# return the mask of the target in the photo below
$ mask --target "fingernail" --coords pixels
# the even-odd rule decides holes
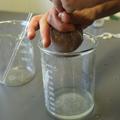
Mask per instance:
[[[27,33],[28,38],[31,39],[31,32],[29,30]]]
[[[44,48],[48,48],[49,47],[51,42],[50,41],[42,40],[42,43]]]
[[[47,42],[44,40],[42,40],[43,46],[45,48],[49,47],[48,46]]]
[[[58,15],[61,20],[62,21],[64,17],[64,13],[62,12],[58,14]],[[63,20],[63,22],[64,22],[64,21]]]
[[[27,34],[28,38],[31,40],[35,37],[35,33],[31,32],[33,31],[28,31]]]
[[[44,38],[42,41],[43,47],[47,46],[44,44],[46,44]]]

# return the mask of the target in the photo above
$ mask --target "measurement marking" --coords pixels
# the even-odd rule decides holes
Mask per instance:
[[[55,104],[52,102],[50,102],[50,105],[53,107],[55,107]]]
[[[49,73],[50,78],[53,80],[53,72],[51,70]]]
[[[49,80],[52,81],[53,79],[53,77],[48,74],[49,76]]]
[[[55,108],[51,106],[51,108],[50,106],[51,111],[55,111]]]
[[[46,67],[48,67],[48,69],[56,70],[56,67],[52,66],[53,65],[46,64]]]
[[[54,86],[54,83],[51,81],[49,81],[49,85],[52,86]]]
[[[52,68],[54,67],[48,64],[45,65],[48,66],[46,67]]]
[[[50,91],[49,90],[49,95],[53,97],[55,97],[54,93]]]
[[[48,87],[50,91],[54,91],[54,88],[51,86]]]
[[[49,97],[49,100],[54,102],[56,100],[52,97]]]

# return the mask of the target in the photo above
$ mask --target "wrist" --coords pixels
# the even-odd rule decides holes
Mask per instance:
[[[120,1],[118,0],[111,0],[109,1],[104,3],[96,6],[93,8],[95,12],[95,19],[97,19],[108,16],[120,11]]]

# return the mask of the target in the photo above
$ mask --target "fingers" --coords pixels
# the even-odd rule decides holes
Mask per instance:
[[[96,14],[95,9],[91,8],[86,8],[88,9],[78,10],[77,10],[71,14],[69,14],[65,12],[60,13],[59,16],[62,22],[67,23],[69,23],[72,24],[70,23],[74,24],[76,29],[81,29],[79,30],[83,29],[92,24],[95,19]]]
[[[61,32],[67,32],[74,31],[75,30],[75,26],[72,24],[68,22],[67,24],[67,21],[69,21],[67,17],[62,21],[61,22],[61,18],[59,16],[58,10],[57,12],[55,8],[54,10],[54,8],[49,11],[48,19],[47,19],[49,24],[56,29]],[[63,22],[64,21],[66,22]]]
[[[27,35],[27,37],[31,40],[35,37],[36,33],[36,29],[37,31],[40,27],[40,33],[43,40],[42,39],[43,45],[44,47],[48,47],[50,44],[50,37],[49,32],[50,32],[48,23],[47,22],[47,13],[43,15],[38,15],[33,17],[30,22],[28,26]]]
[[[39,25],[40,23],[40,31],[42,39],[43,45],[43,46],[47,48],[50,44],[51,43],[50,36],[50,27],[47,21],[47,19],[48,13],[47,13],[43,15],[41,19]]]
[[[62,22],[67,23],[71,23],[71,16],[67,13],[64,11],[65,12],[60,12],[58,15],[58,16]]]
[[[27,37],[31,40],[35,37],[36,33],[36,30],[40,29],[39,28],[39,20],[40,20],[42,15],[36,15],[38,16],[34,16],[31,20],[28,26],[27,33]]]

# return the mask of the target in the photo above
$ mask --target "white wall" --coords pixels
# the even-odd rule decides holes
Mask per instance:
[[[50,1],[48,0],[0,0],[0,10],[7,11],[11,11],[22,12],[26,12],[31,11],[35,13],[42,13],[48,10],[52,5]]]

